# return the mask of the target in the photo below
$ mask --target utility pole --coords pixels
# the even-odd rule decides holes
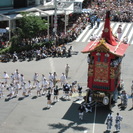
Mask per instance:
[[[54,12],[54,29],[53,29],[56,36],[57,30],[57,0],[54,0],[55,9]]]
[[[53,27],[54,38],[55,46],[56,44],[56,40],[57,28],[57,0],[54,0],[55,9],[54,12],[54,29]]]

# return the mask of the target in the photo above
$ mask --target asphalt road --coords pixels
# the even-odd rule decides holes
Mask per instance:
[[[84,116],[84,120],[80,121],[78,118],[78,112],[79,102],[81,101],[77,101],[76,93],[70,101],[66,101],[62,98],[62,91],[60,91],[60,102],[55,103],[51,109],[47,109],[46,98],[45,96],[34,98],[36,94],[35,90],[32,91],[32,96],[23,99],[17,98],[12,99],[8,101],[5,101],[5,98],[0,99],[0,133],[79,133],[107,133],[106,130],[105,120],[109,112],[105,109],[103,107],[99,108],[96,106],[92,113],[86,113]],[[88,88],[86,87],[87,77],[87,55],[80,52],[86,45],[86,43],[80,43],[72,42],[74,43],[68,44],[68,48],[71,44],[73,47],[73,51],[78,51],[78,54],[73,56],[69,58],[49,58],[38,61],[34,61],[28,62],[26,61],[22,62],[18,62],[0,63],[0,78],[2,78],[4,70],[9,74],[13,73],[18,68],[19,72],[24,74],[26,81],[33,79],[33,74],[37,71],[39,75],[39,79],[41,79],[41,74],[45,74],[46,77],[48,77],[49,72],[53,72],[56,71],[59,79],[61,73],[65,71],[65,66],[67,63],[70,65],[70,69],[68,81],[70,83],[73,81],[78,81],[83,87],[84,92]],[[125,110],[121,110],[118,105],[120,104],[120,99],[113,108],[113,117],[115,118],[117,112],[119,112],[121,116],[122,114],[123,120],[121,123],[121,129],[120,133],[132,133],[133,129],[132,123],[133,111],[131,108],[132,103],[130,98],[128,101],[128,106]],[[133,46],[131,45],[126,52],[126,55],[123,60],[122,67],[122,77],[125,83],[125,89],[129,95],[131,91],[131,84],[133,73],[133,65],[132,61],[133,53]],[[115,131],[114,125],[115,119],[113,125],[111,132],[112,133]],[[21,92],[18,96],[21,97]],[[7,94],[7,92],[4,93]]]

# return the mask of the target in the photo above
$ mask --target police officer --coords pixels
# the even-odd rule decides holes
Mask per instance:
[[[120,128],[120,123],[122,120],[123,119],[122,116],[118,115],[120,114],[118,112],[115,120],[116,123],[115,124],[116,131],[120,131],[121,127]]]
[[[107,131],[110,131],[112,126],[113,118],[111,113],[109,113],[107,117],[106,123],[107,127]]]

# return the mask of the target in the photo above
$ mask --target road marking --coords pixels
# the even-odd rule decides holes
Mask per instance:
[[[82,33],[83,34],[80,34],[78,38],[76,39],[76,43],[77,42],[81,39],[88,29],[89,28],[89,24]]]
[[[131,25],[132,24],[128,24],[127,26],[126,24],[126,29],[124,30],[121,38],[123,38],[121,40],[126,36],[128,32]]]
[[[95,126],[96,114],[96,104],[95,106],[95,110],[94,115],[93,128],[93,132],[92,133],[96,132],[95,131]]]
[[[117,30],[119,25],[122,25],[122,29],[123,31],[121,39],[122,38],[125,36],[129,37],[128,38],[128,42],[129,44],[133,44],[133,38],[132,29],[133,25],[132,27],[133,24],[131,23],[113,22],[111,21],[110,25],[111,24],[110,28],[111,27],[113,34],[117,36]],[[90,42],[90,38],[91,34],[94,34],[101,35],[101,34],[103,30],[102,30],[104,26],[104,22],[101,22],[99,28],[97,29],[95,29],[95,26],[93,29],[89,29],[87,25],[87,28],[84,30],[83,31],[76,40],[76,42]]]
[[[89,30],[86,35],[82,41],[83,42],[85,42],[87,39],[91,34],[94,29],[89,29]]]
[[[52,73],[56,71],[55,70],[54,63],[52,58],[49,58],[50,68],[51,66],[51,71]]]

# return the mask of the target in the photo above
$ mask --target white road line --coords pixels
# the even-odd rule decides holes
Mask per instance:
[[[85,42],[89,36],[90,34],[94,29],[92,28],[93,29],[89,29],[89,30],[86,34],[86,35],[82,41],[83,42]]]
[[[94,115],[93,128],[93,132],[91,133],[95,133],[95,126],[96,114],[96,104],[95,106],[95,110]]]
[[[49,58],[50,68],[51,66],[51,72],[55,72],[55,70],[54,63],[52,58]]]
[[[122,38],[127,35],[127,33],[131,25],[131,22],[130,24],[126,24],[128,25],[124,24],[127,26],[125,30],[124,30],[121,38]]]
[[[130,32],[131,33],[127,36],[129,40],[129,43],[132,44],[133,38],[133,33],[131,28]]]
[[[132,35],[130,35],[131,37],[130,41],[129,39],[129,44],[132,44],[133,46],[133,33],[129,33]],[[129,36],[129,38],[130,38],[130,37]]]
[[[120,24],[121,23],[115,23],[115,25],[113,31],[114,35],[117,35],[117,31],[118,27]]]
[[[85,29],[79,36],[76,40],[76,42],[80,41],[80,40],[86,32],[88,30],[89,26],[89,24]]]
[[[132,29],[131,29],[133,24],[131,23],[114,22],[109,23],[111,24],[111,26],[113,34],[117,36],[117,29],[120,24],[122,25],[123,33],[121,38],[122,40],[124,36],[127,36],[128,38],[128,42],[131,44],[133,44],[133,38]],[[104,26],[104,22],[101,22],[99,27],[98,29],[94,29],[95,27],[93,29],[89,29],[89,24],[86,28],[76,40],[76,42],[90,42],[89,36],[90,38],[91,34],[95,34],[100,35],[102,34],[102,31]],[[129,35],[128,33],[129,31],[130,33]],[[128,36],[126,35],[128,34]]]
[[[122,35],[120,41],[122,41],[124,36],[123,35],[125,31],[126,30],[122,30]],[[125,22],[122,26],[122,29],[124,29],[126,25],[126,24]]]

